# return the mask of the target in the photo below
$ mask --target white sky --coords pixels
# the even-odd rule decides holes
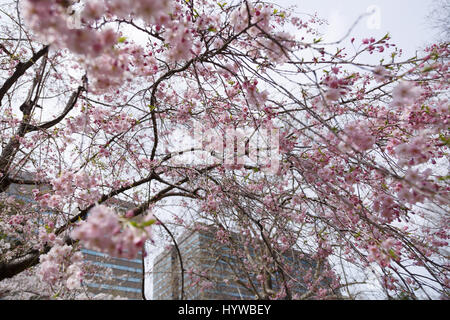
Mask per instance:
[[[416,50],[428,43],[430,44],[432,32],[426,18],[430,11],[432,0],[314,0],[277,0],[272,2],[284,7],[295,5],[297,6],[296,12],[312,14],[317,12],[319,17],[327,20],[330,24],[323,30],[326,40],[330,41],[334,41],[338,40],[346,34],[348,30],[358,18],[362,14],[366,13],[367,9],[372,6],[376,6],[380,13],[379,28],[370,27],[370,22],[367,17],[363,18],[352,32],[352,36],[360,40],[364,38],[373,36],[377,39],[389,32],[391,36],[391,41],[404,50],[404,57],[414,55]]]

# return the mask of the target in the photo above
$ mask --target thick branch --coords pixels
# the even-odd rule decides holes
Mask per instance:
[[[48,45],[43,47],[40,51],[36,52],[28,61],[24,63],[20,62],[16,67],[16,71],[9,77],[0,89],[0,105],[1,107],[1,102],[4,96],[17,80],[32,66],[43,56],[48,52],[49,47]]]
[[[72,110],[77,102],[78,99],[84,89],[84,87],[83,86],[79,86],[77,90],[78,91],[73,92],[65,108],[61,114],[56,118],[43,124],[36,127],[32,127],[28,129],[28,132],[30,132],[42,129],[48,129],[52,127],[57,124],[65,118],[68,113]]]
[[[22,257],[16,259],[10,262],[0,262],[0,281],[6,278],[10,278],[37,264],[39,262],[39,258],[40,254],[38,250],[33,250]]]
[[[5,191],[14,181],[8,177],[9,168],[20,146],[19,138],[24,137],[27,133],[39,130],[42,130],[50,128],[60,122],[72,110],[84,88],[81,85],[72,95],[69,100],[62,113],[56,118],[39,126],[30,125],[31,110],[33,106],[30,101],[26,101],[20,108],[23,113],[23,117],[17,132],[10,140],[3,150],[0,156],[0,170],[3,174],[3,177],[0,182],[0,193]]]

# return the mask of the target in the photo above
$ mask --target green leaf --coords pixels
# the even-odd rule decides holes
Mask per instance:
[[[131,226],[135,227],[139,227],[138,223],[134,221],[130,221],[128,222]]]
[[[124,36],[122,38],[121,36],[118,40],[118,43],[124,43],[125,42],[127,38]]]
[[[399,258],[398,257],[395,253],[393,249],[389,249],[389,252],[388,252],[391,257],[395,260]]]
[[[196,18],[200,16],[200,15],[196,9],[193,9],[194,13],[194,18]]]
[[[450,137],[447,137],[442,134],[441,135],[440,133],[439,138],[446,146],[449,146],[450,144]]]
[[[144,227],[147,227],[153,225],[156,221],[156,219],[152,219],[147,221],[146,221],[142,223],[143,228]]]
[[[424,73],[430,72],[431,71],[435,69],[435,67],[433,66],[429,66],[425,67],[422,71]]]

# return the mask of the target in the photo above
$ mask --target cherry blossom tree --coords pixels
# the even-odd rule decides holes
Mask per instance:
[[[0,196],[0,282],[25,274],[50,287],[49,291],[73,299],[72,290],[80,290],[84,275],[79,251],[80,245],[121,257],[132,258],[160,225],[175,223],[188,228],[198,219],[217,226],[217,241],[227,242],[227,231],[258,238],[262,256],[248,264],[263,283],[268,272],[277,272],[283,276],[278,290],[268,287],[259,298],[335,298],[338,289],[345,298],[360,298],[359,290],[378,290],[378,297],[449,298],[448,240],[449,236],[448,132],[449,120],[448,85],[449,43],[432,44],[414,58],[404,57],[390,37],[355,39],[350,35],[335,43],[324,43],[318,30],[323,20],[263,1],[169,0],[104,0],[81,1],[59,0],[19,0],[1,6],[0,81]],[[322,267],[298,279],[282,255],[293,248],[317,260]],[[264,148],[250,141],[262,131],[278,133]],[[122,214],[107,203],[116,199],[134,203],[134,208]],[[181,208],[177,216],[159,217],[162,208],[175,202]],[[306,294],[296,296],[291,287],[302,281]],[[330,279],[328,289],[317,285],[325,278]],[[277,270],[264,269],[264,264],[270,260]],[[20,191],[22,198],[10,194],[13,187]],[[377,58],[378,63],[367,63],[367,57]],[[185,212],[193,213],[191,219],[185,219]]]

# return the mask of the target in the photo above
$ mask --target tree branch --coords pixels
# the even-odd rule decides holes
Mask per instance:
[[[20,62],[17,64],[15,72],[8,78],[0,89],[0,105],[1,107],[1,103],[4,96],[16,81],[32,66],[43,56],[47,53],[49,49],[49,48],[48,44],[39,51],[34,54],[28,61],[24,63]]]

